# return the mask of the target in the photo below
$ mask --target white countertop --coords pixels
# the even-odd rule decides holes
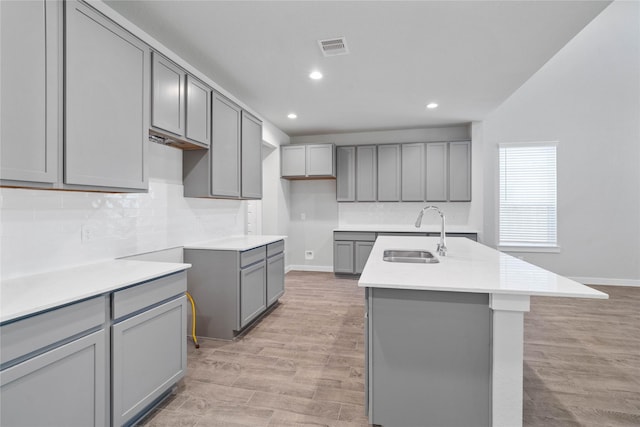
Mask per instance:
[[[483,293],[550,296],[596,298],[607,299],[608,295],[579,283],[462,237],[447,238],[448,253],[445,257],[437,255],[436,248],[439,237],[406,237],[382,236],[377,239],[358,283],[359,287],[370,287]],[[383,252],[388,249],[430,250],[441,262],[435,264],[397,263],[383,261]]]
[[[239,235],[208,241],[184,245],[185,249],[221,250],[226,250],[243,251],[266,245],[286,238],[288,236],[268,235]]]
[[[72,268],[11,279],[0,282],[0,323],[16,319],[70,303],[110,292],[122,288],[159,277],[184,270],[192,266],[190,264],[125,260],[114,260],[94,264],[90,264]]]
[[[370,232],[391,233],[395,232],[408,233],[440,233],[440,224],[431,225],[425,224],[422,227],[418,228],[412,225],[342,225],[333,229],[333,231],[340,232]],[[447,226],[445,230],[449,233],[478,233],[478,231],[465,226]]]

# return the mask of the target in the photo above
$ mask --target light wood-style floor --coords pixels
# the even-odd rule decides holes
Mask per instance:
[[[315,426],[368,426],[364,413],[363,344],[363,309],[364,293],[353,279],[336,277],[331,273],[289,272],[286,277],[286,293],[275,310],[262,320],[242,338],[232,342],[201,340],[201,348],[197,349],[189,342],[188,373],[176,393],[140,423],[146,426]],[[524,426],[640,426],[640,288],[597,287],[610,295],[610,301],[534,297],[525,319]]]

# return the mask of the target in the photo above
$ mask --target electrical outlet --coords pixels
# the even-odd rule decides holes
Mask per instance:
[[[313,260],[314,258],[314,252],[311,250],[306,250],[305,253],[305,259],[308,260]]]

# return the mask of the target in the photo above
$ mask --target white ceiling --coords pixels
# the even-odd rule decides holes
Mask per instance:
[[[240,1],[110,0],[106,3],[180,56],[290,136],[454,125],[482,119],[497,107],[610,3],[606,1]],[[351,53],[343,56],[323,57],[317,40],[345,36]],[[321,81],[311,81],[307,75],[313,70],[319,70],[325,75]],[[439,108],[427,111],[424,106],[432,100],[440,104]],[[298,113],[296,121],[286,118],[289,112]]]

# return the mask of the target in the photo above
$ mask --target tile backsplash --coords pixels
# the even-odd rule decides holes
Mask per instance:
[[[338,203],[338,210],[339,226],[351,226],[355,225],[366,226],[391,226],[410,227],[414,225],[419,211],[427,205],[436,205],[445,213],[447,224],[451,226],[462,226],[467,227],[471,230],[479,230],[478,222],[474,215],[471,203],[459,202],[452,203],[442,202],[365,202],[357,203]],[[429,215],[425,215],[422,222],[425,227],[429,225],[440,227],[440,217],[434,213]]]
[[[225,236],[244,233],[246,225],[246,205],[245,201],[184,198],[182,185],[150,180],[148,193],[111,194],[83,192],[30,190],[7,188],[0,189],[0,278],[5,279],[172,247]]]

